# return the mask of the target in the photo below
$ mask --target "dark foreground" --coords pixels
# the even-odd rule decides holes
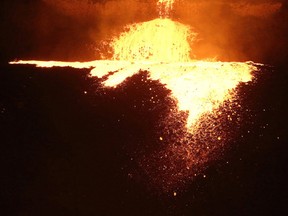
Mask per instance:
[[[263,68],[263,73],[257,75],[257,83],[245,87],[242,98],[245,108],[250,110],[232,147],[228,150],[226,156],[206,170],[207,178],[197,178],[175,197],[171,194],[161,194],[153,192],[140,174],[135,177],[132,173],[138,168],[132,157],[134,149],[146,151],[153,146],[152,141],[155,137],[154,124],[161,116],[164,102],[168,92],[158,82],[142,83],[140,79],[146,79],[146,74],[142,73],[133,77],[117,90],[106,90],[99,87],[99,80],[87,77],[89,70],[77,70],[69,68],[40,69],[29,66],[13,66],[3,65],[0,71],[0,123],[1,143],[0,147],[1,171],[1,209],[6,213],[1,215],[41,216],[62,215],[128,215],[192,215],[196,216],[209,215],[229,216],[234,215],[287,215],[288,187],[287,158],[287,98],[288,86],[285,67]],[[159,103],[155,108],[148,102],[150,86],[160,95]],[[142,101],[147,101],[146,105],[141,107]]]

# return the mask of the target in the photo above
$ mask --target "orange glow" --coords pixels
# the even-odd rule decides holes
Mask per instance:
[[[187,177],[195,176],[204,170],[208,163],[218,150],[223,148],[228,139],[223,128],[219,126],[224,118],[232,122],[232,115],[228,114],[222,105],[227,102],[234,114],[241,105],[236,102],[236,88],[239,84],[248,82],[253,79],[252,72],[257,70],[257,64],[250,62],[225,62],[206,60],[196,60],[193,56],[192,46],[197,33],[191,31],[190,27],[170,19],[170,14],[173,8],[174,0],[158,0],[157,6],[159,18],[145,22],[132,24],[126,27],[127,30],[112,39],[110,45],[113,51],[113,57],[87,62],[36,61],[38,60],[25,61],[21,60],[12,62],[9,64],[32,64],[38,67],[67,67],[91,69],[91,76],[100,78],[103,86],[109,88],[115,88],[123,83],[127,78],[131,77],[141,71],[147,71],[149,79],[158,81],[171,91],[169,96],[176,102],[176,108],[172,107],[163,120],[165,126],[159,139],[163,143],[168,144],[160,151],[150,155],[140,155],[138,162],[143,170],[149,174],[151,179],[156,178],[155,182],[160,182],[160,187],[165,188]],[[187,115],[182,115],[183,111]],[[151,166],[154,162],[155,167]],[[172,129],[170,132],[170,124]]]
[[[145,60],[151,61],[164,62],[186,62],[190,60],[190,45],[188,41],[189,39],[192,41],[195,35],[191,33],[189,27],[169,19],[156,19],[154,20],[129,26],[129,31],[121,34],[119,38],[117,38],[113,41],[112,46],[114,50],[114,60],[140,61]]]
[[[230,4],[230,6],[234,12],[242,16],[248,16],[263,17],[267,17],[273,14],[281,8],[282,4],[283,3],[277,2],[268,2],[264,3],[253,4],[245,3],[240,3]]]
[[[171,97],[177,101],[179,111],[183,111],[188,112],[187,126],[191,132],[195,131],[197,120],[204,115],[216,111],[219,106],[226,100],[230,99],[234,96],[233,89],[241,82],[247,82],[252,80],[251,72],[257,68],[251,63],[197,61],[191,59],[191,46],[196,35],[189,27],[185,25],[167,18],[172,8],[174,1],[168,0],[158,0],[158,4],[159,17],[167,17],[155,19],[147,22],[133,24],[127,27],[128,31],[122,33],[119,37],[115,37],[111,43],[114,53],[111,60],[102,60],[87,62],[26,61],[10,62],[13,64],[35,64],[39,67],[67,66],[77,68],[91,68],[91,75],[101,78],[104,76],[108,79],[103,80],[103,85],[109,87],[116,87],[129,77],[133,76],[141,70],[148,71],[151,79],[157,80],[167,87],[171,92]],[[110,72],[116,72],[111,75],[107,76]]]

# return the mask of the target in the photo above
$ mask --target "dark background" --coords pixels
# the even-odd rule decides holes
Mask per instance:
[[[242,215],[287,215],[287,107],[287,23],[287,4],[284,0],[281,9],[267,18],[251,17],[234,17],[236,26],[226,31],[233,33],[229,41],[218,46],[224,49],[231,46],[237,50],[229,56],[219,55],[224,60],[234,57],[236,53],[242,53],[238,60],[251,60],[271,65],[262,67],[256,75],[256,82],[240,88],[241,100],[245,109],[245,119],[237,137],[230,143],[231,147],[221,159],[210,166],[205,172],[206,178],[197,178],[174,196],[170,193],[159,193],[150,188],[148,180],[139,170],[137,163],[131,159],[135,151],[152,148],[157,136],[154,125],[163,113],[167,92],[163,86],[155,81],[142,84],[141,79],[147,79],[145,72],[135,75],[119,88],[114,90],[102,89],[98,79],[88,77],[89,70],[79,70],[68,68],[41,69],[30,66],[8,66],[7,61],[18,59],[91,60],[96,58],[92,37],[102,38],[96,31],[110,32],[100,28],[101,18],[92,21],[78,16],[61,13],[49,4],[36,0],[18,1],[14,0],[1,2],[1,45],[0,91],[1,179],[1,200],[0,205],[1,215]],[[153,110],[153,104],[149,103],[149,87],[159,95],[159,105]],[[155,16],[155,12],[150,11],[148,15],[144,13],[136,19],[142,20]],[[208,23],[220,16],[215,12],[204,22]],[[249,30],[244,34],[240,27],[245,24]],[[142,101],[146,101],[144,108],[138,109]],[[112,26],[120,24],[111,18]],[[129,19],[118,22],[130,23]],[[210,39],[208,43],[217,43]]]

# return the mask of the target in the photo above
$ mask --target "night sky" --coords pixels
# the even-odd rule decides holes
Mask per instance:
[[[26,216],[49,215],[144,215],[226,216],[235,215],[288,215],[288,174],[287,121],[288,63],[288,3],[284,1],[252,1],[256,4],[267,2],[272,5],[276,2],[283,4],[279,9],[268,15],[235,14],[227,5],[230,1],[222,1],[222,5],[204,15],[194,15],[194,21],[184,14],[181,4],[174,15],[194,27],[202,38],[195,46],[199,48],[198,56],[205,57],[204,41],[215,49],[208,54],[219,53],[220,60],[251,61],[265,64],[255,75],[255,83],[239,86],[240,100],[243,106],[243,121],[227,145],[225,152],[204,170],[205,177],[201,175],[170,191],[161,191],[151,185],[147,173],[142,173],[136,157],[142,154],[147,154],[157,148],[158,142],[157,122],[161,119],[167,109],[168,91],[162,84],[156,81],[142,82],[147,79],[147,73],[142,72],[130,78],[117,89],[103,89],[99,79],[88,77],[89,71],[85,69],[59,68],[45,69],[24,65],[9,65],[8,62],[17,59],[64,60],[92,60],[98,58],[97,49],[98,41],[104,39],[105,35],[112,35],[134,20],[143,21],[157,17],[152,1],[122,1],[124,6],[120,7],[115,1],[89,1],[96,7],[75,10],[69,5],[64,7],[61,3],[69,1],[51,0],[9,0],[1,3],[0,66],[0,126],[1,142],[0,149],[1,171],[0,214]],[[159,95],[157,106],[148,102],[150,88]],[[116,8],[111,13],[105,12],[105,19],[95,12],[109,8]],[[214,5],[218,2],[210,0],[208,4]],[[212,9],[208,6],[203,11]],[[74,6],[76,1],[70,1]],[[132,7],[127,11],[130,3]],[[143,108],[143,101],[147,102]]]

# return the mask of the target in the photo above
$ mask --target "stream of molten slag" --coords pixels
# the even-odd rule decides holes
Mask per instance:
[[[169,18],[174,1],[170,0],[158,0],[159,18],[149,21],[130,25],[127,29],[111,42],[114,53],[112,58],[108,59],[85,62],[34,61],[19,61],[9,62],[12,64],[34,64],[38,67],[56,67],[91,68],[91,75],[102,79],[103,85],[107,87],[116,87],[128,78],[141,71],[146,71],[149,75],[150,79],[158,81],[171,91],[170,96],[176,101],[177,109],[171,112],[176,112],[183,111],[187,113],[186,128],[189,135],[182,137],[183,144],[181,150],[174,144],[168,145],[163,155],[167,155],[167,152],[174,152],[169,156],[178,158],[173,163],[168,162],[166,167],[170,167],[169,173],[175,177],[177,173],[182,177],[196,172],[207,160],[212,151],[223,145],[224,138],[214,134],[206,135],[202,133],[211,133],[206,128],[199,134],[199,121],[206,121],[207,128],[213,127],[214,123],[209,124],[209,117],[215,113],[219,114],[219,109],[226,100],[232,102],[235,97],[235,90],[239,83],[248,82],[253,79],[252,72],[257,69],[257,65],[252,62],[226,62],[197,60],[192,58],[193,55],[191,45],[196,37],[196,33],[192,32],[190,27],[175,21]],[[173,165],[179,158],[186,164],[183,172]],[[163,167],[162,173],[168,172]],[[194,141],[190,141],[192,135]],[[203,145],[204,140],[211,140],[207,141]],[[185,167],[189,167],[188,171]]]
[[[169,17],[170,15],[170,13],[173,7],[173,5],[175,1],[176,0],[158,0],[157,4],[158,8],[158,12],[160,17],[162,18],[165,17]]]
[[[159,18],[147,22],[130,25],[128,31],[124,32],[118,37],[112,40],[111,45],[114,51],[113,59],[107,60],[99,60],[88,62],[70,62],[48,61],[21,61],[9,62],[12,64],[34,64],[39,67],[63,67],[67,66],[77,68],[91,68],[91,75],[101,78],[108,77],[103,83],[106,87],[116,87],[129,77],[133,76],[141,70],[149,73],[151,79],[159,81],[171,90],[171,95],[178,103],[179,111],[188,111],[187,127],[193,130],[193,125],[203,114],[214,111],[226,100],[234,96],[233,91],[240,82],[247,82],[252,80],[251,72],[256,69],[254,63],[239,62],[196,61],[191,58],[191,44],[196,35],[189,27],[185,25],[167,18]],[[109,72],[116,72],[109,76]]]

